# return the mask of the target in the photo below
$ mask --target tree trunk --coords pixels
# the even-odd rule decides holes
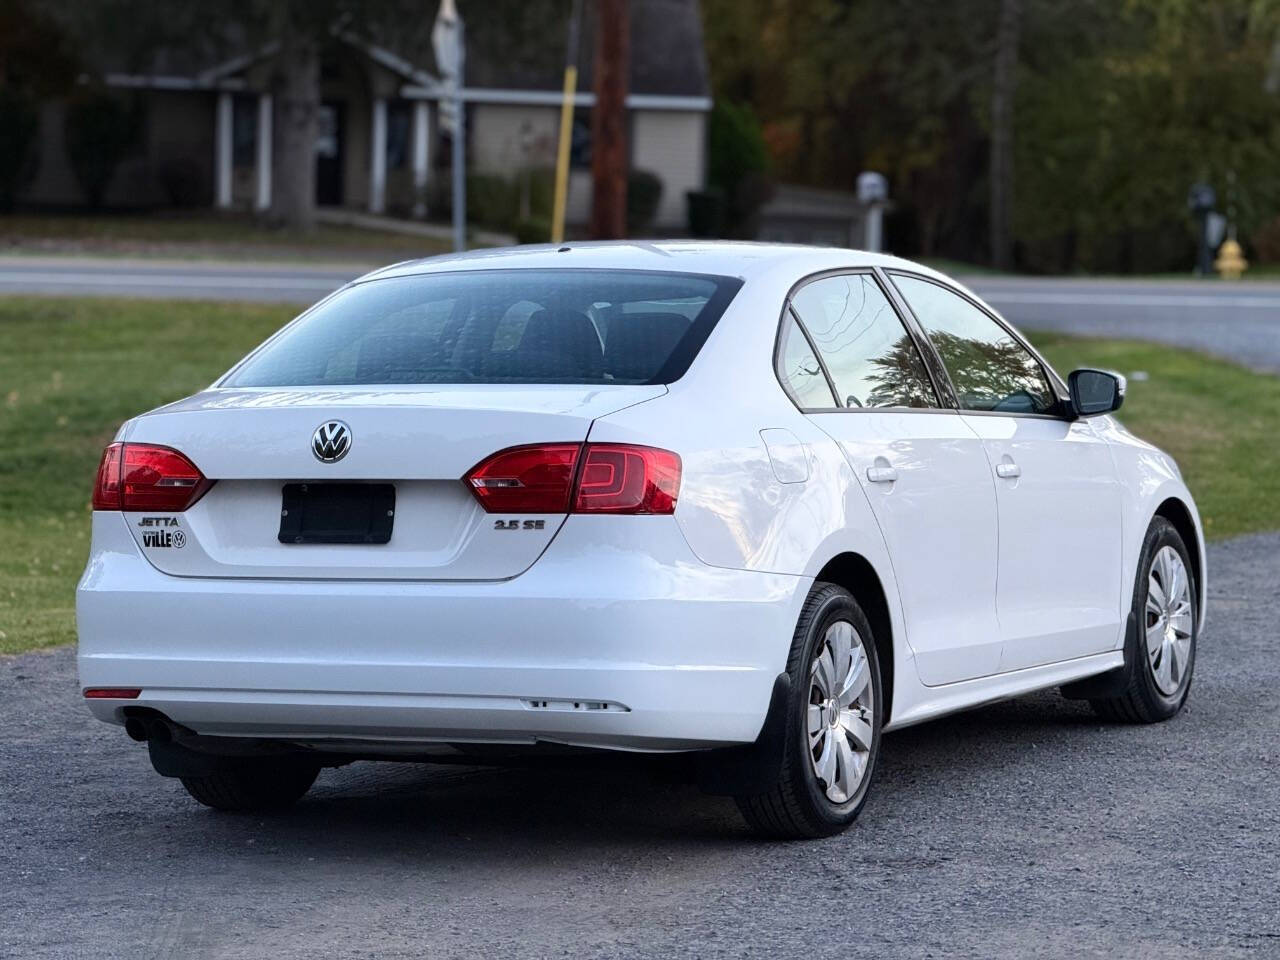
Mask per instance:
[[[626,99],[629,73],[630,21],[628,0],[598,0],[594,70],[595,107],[592,112],[592,170],[593,192],[590,234],[593,239],[616,239],[626,237],[627,148],[626,139]]]
[[[1013,262],[1011,228],[1014,188],[1013,140],[1014,134],[1014,103],[1016,91],[1019,41],[1022,0],[1002,0],[997,34],[992,101],[992,123],[990,153],[990,187],[989,222],[992,265],[1007,270]]]
[[[292,230],[311,231],[315,225],[316,173],[315,147],[320,99],[320,67],[318,42],[295,24],[286,24],[278,34],[281,44],[272,80],[274,99],[273,217]],[[289,4],[280,4],[286,10]]]

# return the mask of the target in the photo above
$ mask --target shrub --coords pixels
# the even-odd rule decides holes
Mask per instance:
[[[187,208],[202,205],[208,202],[207,190],[204,173],[199,163],[188,157],[172,157],[161,162],[157,172],[157,177],[168,202],[172,207]]]
[[[712,111],[709,122],[709,144],[708,179],[710,187],[720,192],[724,199],[723,221],[718,233],[733,237],[750,238],[754,236],[759,209],[772,195],[772,187],[768,172],[768,152],[760,123],[750,106],[717,101]]]
[[[550,238],[550,223],[548,219],[537,217],[531,217],[516,223],[514,232],[518,243],[523,244],[546,243]]]
[[[492,229],[519,234],[521,226],[532,230],[531,224],[543,224],[544,234],[537,239],[522,242],[545,242],[548,236],[554,188],[554,172],[548,169],[536,168],[518,173],[513,179],[486,173],[470,173],[467,177],[467,219],[469,223]],[[450,170],[444,169],[431,172],[425,195],[429,216],[436,220],[446,220],[452,217],[452,184]],[[521,200],[527,190],[529,204],[528,217],[522,217]]]
[[[717,189],[700,192],[691,191],[686,194],[687,208],[687,221],[690,234],[695,237],[714,237],[721,236],[724,230],[725,204],[723,195]]]
[[[1276,216],[1255,230],[1250,239],[1255,256],[1259,261],[1269,263],[1280,263],[1280,216]]]
[[[627,192],[627,207],[626,216],[628,233],[632,235],[645,232],[651,227],[656,216],[663,192],[662,180],[653,172],[642,170],[634,170],[628,175]]]
[[[0,146],[0,210],[11,210],[21,189],[29,182],[35,170],[37,160],[36,141],[38,129],[38,109],[32,101],[16,91],[0,87]]]
[[[530,177],[528,183],[530,194],[530,215],[535,218],[546,218],[549,222],[552,216],[554,202],[555,174],[554,168],[540,167],[533,169],[522,175]]]
[[[136,141],[136,114],[115,97],[102,93],[89,93],[68,104],[65,122],[66,146],[69,163],[91,207],[101,208],[115,170]]]
[[[467,218],[469,222],[494,229],[505,230],[511,229],[517,217],[517,193],[510,181],[498,175],[471,172],[467,177]]]

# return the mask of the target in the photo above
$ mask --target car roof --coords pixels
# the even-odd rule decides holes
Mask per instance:
[[[796,278],[825,270],[874,266],[905,269],[949,280],[928,267],[889,255],[846,249],[789,244],[712,240],[628,240],[601,242],[577,242],[482,249],[401,262],[368,273],[357,281],[468,270],[577,268],[647,270],[728,276],[749,280],[760,275],[793,272]]]

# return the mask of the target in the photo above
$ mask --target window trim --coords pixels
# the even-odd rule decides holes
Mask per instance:
[[[1032,419],[1041,419],[1071,422],[1076,419],[1070,412],[1069,394],[1062,379],[1040,353],[1010,324],[975,297],[953,283],[909,269],[890,268],[882,270],[903,306],[926,339],[931,355],[935,358],[942,376],[946,378],[948,392],[958,411],[965,415],[1010,417]],[[909,301],[892,281],[896,275],[931,283],[953,294],[974,307],[1002,329],[1034,359],[1049,386],[1058,408],[1055,413],[1026,413],[992,410],[970,410],[962,407],[949,372],[930,336],[911,308]]]
[[[785,296],[775,335],[773,362],[775,377],[785,393],[799,411],[805,414],[832,413],[860,414],[894,412],[931,413],[952,412],[953,408],[946,405],[950,395],[942,390],[936,373],[929,359],[932,354],[932,343],[922,347],[920,332],[916,327],[913,314],[905,316],[894,294],[886,289],[886,284],[878,269],[872,266],[831,268],[806,275],[792,285]],[[824,358],[816,347],[804,322],[793,306],[793,297],[802,288],[812,283],[834,276],[870,275],[916,348],[934,393],[936,405],[927,407],[886,406],[868,407],[848,407],[839,403],[839,394]],[[814,408],[801,406],[788,387],[781,371],[781,354],[785,322],[788,316],[792,317],[801,331],[819,363],[832,395],[833,408]]]

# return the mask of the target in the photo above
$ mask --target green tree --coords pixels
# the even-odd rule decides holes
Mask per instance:
[[[723,231],[730,237],[750,238],[754,236],[757,213],[772,194],[772,184],[768,176],[769,158],[758,119],[749,106],[721,100],[715,103],[709,120],[708,149],[708,184],[722,197],[724,213]]]
[[[716,97],[753,105],[778,179],[851,190],[858,170],[874,168],[888,175],[896,208],[889,222],[889,241],[898,252],[976,260],[985,256],[1038,270],[1162,270],[1189,265],[1195,245],[1184,199],[1192,181],[1209,179],[1246,238],[1280,214],[1280,28],[1280,5],[1273,0],[956,0],[946,3],[885,4],[874,0],[703,0],[704,23]]]
[[[72,170],[85,194],[90,207],[97,209],[102,206],[115,171],[121,161],[137,142],[138,115],[134,106],[123,98],[100,90],[91,89],[77,96],[68,104],[64,123],[67,155]]]
[[[40,99],[64,93],[70,87],[76,72],[75,58],[59,24],[44,12],[24,0],[0,0],[0,210],[10,210],[36,168]]]

